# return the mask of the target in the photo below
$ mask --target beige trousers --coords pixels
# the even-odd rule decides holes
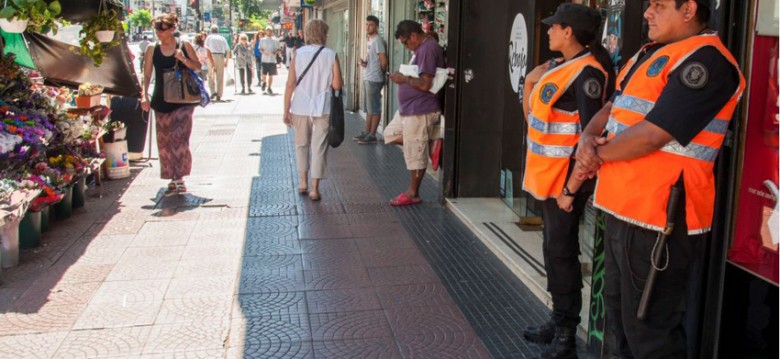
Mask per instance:
[[[208,80],[210,92],[213,96],[215,94],[221,98],[223,94],[224,84],[224,77],[225,59],[224,55],[213,54],[214,65],[212,69],[213,73],[209,76]]]
[[[329,146],[327,142],[327,138],[329,123],[329,116],[316,117],[292,115],[292,119],[295,136],[296,158],[298,172],[304,172],[311,171],[311,178],[323,179],[325,176],[327,161],[327,153]]]

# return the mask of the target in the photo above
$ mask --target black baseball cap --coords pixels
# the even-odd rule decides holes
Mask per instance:
[[[565,23],[567,25],[579,30],[596,31],[601,22],[601,15],[597,10],[583,5],[572,3],[561,3],[558,7],[554,15],[543,19],[542,23],[549,25]]]

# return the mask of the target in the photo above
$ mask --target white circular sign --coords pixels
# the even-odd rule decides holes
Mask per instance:
[[[522,14],[517,14],[514,20],[510,35],[509,44],[509,69],[510,81],[513,91],[518,92],[523,87],[520,84],[520,79],[525,77],[527,68],[528,44],[528,33],[525,19]]]

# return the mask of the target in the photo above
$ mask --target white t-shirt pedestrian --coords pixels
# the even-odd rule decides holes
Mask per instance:
[[[262,58],[262,63],[276,63],[276,52],[280,50],[280,45],[278,41],[269,37],[265,37],[260,40],[259,47],[260,50],[263,55]]]
[[[369,41],[366,59],[366,66],[363,70],[363,81],[380,82],[385,82],[385,75],[382,70],[380,60],[378,54],[382,53],[386,53],[386,45],[384,40],[377,34],[373,39]]]
[[[207,37],[205,41],[205,45],[212,53],[212,55],[222,55],[228,58],[231,51],[227,42],[225,38],[218,34],[212,33]]]

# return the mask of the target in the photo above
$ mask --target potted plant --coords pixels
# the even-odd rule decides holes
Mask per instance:
[[[26,29],[45,34],[51,31],[56,34],[58,27],[56,21],[61,11],[61,4],[56,0],[49,3],[43,0],[6,0],[5,5],[0,11],[0,27],[5,31],[11,33],[21,33]]]
[[[94,61],[95,66],[99,66],[102,62],[104,56],[109,48],[119,45],[121,36],[124,32],[124,27],[115,9],[107,10],[103,8],[96,15],[84,24],[80,33],[82,35],[77,52],[90,58]],[[117,33],[121,35],[116,37]]]

